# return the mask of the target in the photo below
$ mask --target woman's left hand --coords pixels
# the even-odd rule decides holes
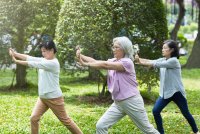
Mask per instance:
[[[140,59],[138,53],[137,55],[136,53],[135,58],[136,63],[140,63]]]
[[[85,66],[87,65],[85,65],[86,63],[80,58],[82,57],[79,57],[79,61],[80,65]]]
[[[16,63],[17,60],[16,59],[12,54],[12,60]]]

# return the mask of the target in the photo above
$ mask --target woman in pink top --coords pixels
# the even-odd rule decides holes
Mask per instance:
[[[78,58],[81,65],[99,69],[104,69],[108,70],[108,77],[107,79],[109,92],[110,92],[114,101],[112,105],[108,109],[99,120],[96,125],[96,134],[107,134],[110,127],[126,115],[128,115],[135,124],[143,133],[148,134],[160,134],[149,122],[148,117],[146,111],[144,107],[144,103],[142,98],[137,87],[136,75],[133,62],[133,51],[132,42],[126,37],[118,37],[113,39],[113,44],[112,48],[114,56],[114,58],[107,60],[109,61],[104,61],[96,60],[90,57],[84,55],[80,53],[80,49],[77,49],[76,54]]]

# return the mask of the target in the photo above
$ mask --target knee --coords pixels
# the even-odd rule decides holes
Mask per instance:
[[[33,122],[38,122],[40,119],[40,117],[36,115],[31,115],[30,117],[30,121]]]
[[[160,115],[160,111],[158,109],[154,108],[153,109],[152,111],[153,115]]]
[[[69,117],[65,117],[67,118],[59,118],[59,119],[63,125],[64,124],[66,126],[72,126],[70,125],[75,124],[73,120]]]
[[[100,121],[98,121],[96,125],[96,129],[98,130],[101,129],[105,129],[106,127],[104,123]]]
[[[193,118],[193,117],[189,111],[185,111],[181,113],[183,114],[183,116],[187,119]]]

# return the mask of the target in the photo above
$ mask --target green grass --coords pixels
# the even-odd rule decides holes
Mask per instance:
[[[29,118],[38,96],[37,89],[37,74],[36,70],[30,69],[28,70],[27,79],[30,84],[26,90],[13,90],[9,91],[6,89],[12,81],[12,72],[8,70],[4,71],[0,71],[0,134],[26,134],[30,133],[30,124]],[[110,105],[109,102],[101,103],[98,97],[98,88],[96,83],[84,79],[85,75],[78,76],[72,77],[65,73],[61,73],[60,82],[61,87],[65,98],[65,107],[68,113],[74,121],[75,121],[85,134],[95,134],[95,125],[98,120]],[[200,104],[199,106],[200,98],[200,86],[199,82],[200,78],[200,70],[196,69],[197,70],[183,70],[183,80],[186,90],[189,108],[195,119],[200,128]],[[170,103],[162,112],[166,134],[189,134],[192,132],[190,127],[186,120],[185,120],[177,107],[174,103]],[[41,119],[40,124],[40,134],[69,134],[69,131],[64,127],[50,110],[48,110]],[[109,129],[109,134],[142,134],[139,130],[131,121],[128,117],[125,117]],[[148,94],[144,89],[140,89],[142,94],[145,99],[149,99],[149,101],[145,101],[145,107],[147,111],[150,122],[155,126],[155,122],[152,115],[151,111],[155,100],[158,95],[158,87]]]

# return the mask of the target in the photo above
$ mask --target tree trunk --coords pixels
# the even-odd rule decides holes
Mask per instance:
[[[99,78],[98,85],[99,97],[100,99],[104,97],[106,94],[107,80],[107,76],[103,76],[105,75],[100,71],[99,72]],[[100,92],[100,89],[99,89],[101,82],[102,84],[102,89]]]
[[[26,67],[21,65],[17,65],[16,72],[16,87],[19,88],[25,88],[27,86],[26,73]],[[17,34],[18,43],[16,46],[15,44],[17,52],[22,53],[24,53],[24,45],[25,47],[24,43],[25,45],[24,40],[24,29],[22,24],[19,24],[19,26],[17,30],[18,31]]]
[[[21,65],[17,65],[16,74],[16,87],[21,88],[25,88],[27,86],[26,75],[26,67]]]
[[[192,51],[189,57],[185,66],[187,68],[200,68],[200,62],[199,58],[200,48],[200,12],[199,10],[198,23],[198,33],[194,43],[194,45],[192,49]],[[196,0],[198,4],[198,6],[200,5],[200,1],[198,1]]]
[[[180,26],[185,14],[185,10],[186,12],[184,5],[184,1],[182,0],[176,0],[179,6],[179,13],[178,18],[175,25],[173,29],[170,33],[170,38],[174,40],[177,40],[177,34],[179,30]]]

